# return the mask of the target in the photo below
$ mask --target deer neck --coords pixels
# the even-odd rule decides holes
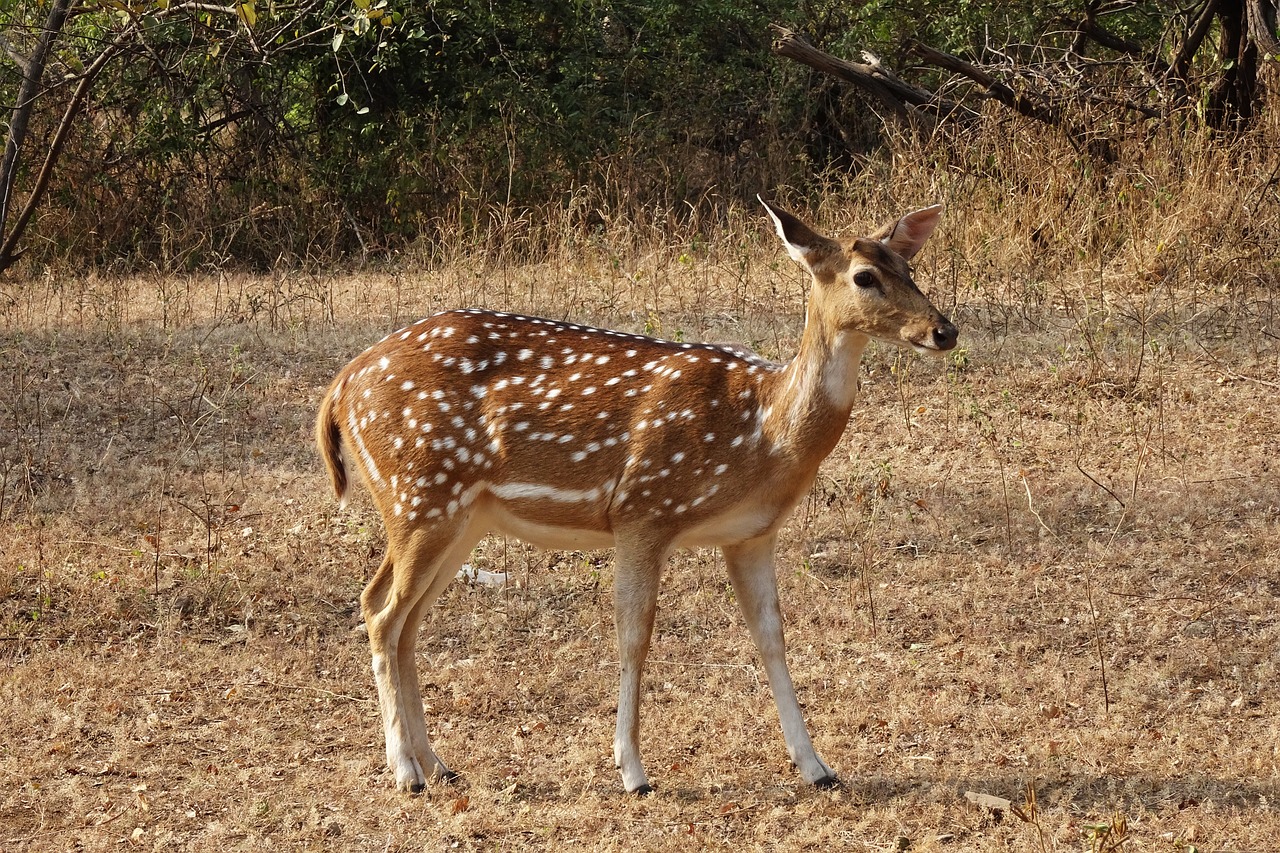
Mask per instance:
[[[797,355],[777,377],[776,395],[771,404],[766,428],[777,446],[788,448],[800,455],[816,454],[819,460],[827,455],[840,438],[858,395],[858,377],[861,358],[869,340],[865,333],[841,328],[824,317],[819,302],[812,300],[807,310],[806,323]]]

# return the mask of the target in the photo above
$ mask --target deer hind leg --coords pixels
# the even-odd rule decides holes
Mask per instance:
[[[646,794],[652,791],[642,764],[639,747],[639,710],[641,678],[651,639],[662,566],[667,554],[666,549],[659,551],[647,546],[635,547],[619,542],[615,558],[615,586],[614,591],[615,619],[621,668],[614,750],[615,765],[620,769],[624,785],[629,793]]]
[[[778,711],[785,742],[791,759],[806,782],[820,786],[829,786],[838,782],[837,775],[817,754],[812,744],[785,660],[785,647],[774,566],[775,536],[767,537],[723,548],[729,576],[749,630],[761,656]]]
[[[478,537],[462,525],[413,532],[401,542],[389,544],[387,556],[362,595],[362,610],[368,627],[373,669],[384,726],[388,767],[394,774],[398,788],[415,793],[422,791],[429,779],[451,779],[456,775],[439,759],[430,745],[421,697],[415,655],[417,632],[427,610],[439,597]]]

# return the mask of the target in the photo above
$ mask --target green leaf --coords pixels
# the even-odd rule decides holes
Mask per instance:
[[[337,96],[336,101],[337,105],[342,106],[348,103],[349,99],[349,95],[345,91]]]
[[[334,36],[332,42],[332,48],[333,52],[337,53],[342,45],[345,35],[344,31],[339,30]]]

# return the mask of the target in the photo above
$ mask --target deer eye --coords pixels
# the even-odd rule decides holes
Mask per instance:
[[[854,274],[853,279],[854,284],[861,288],[872,288],[878,286],[878,281],[874,274],[868,270],[860,270]]]

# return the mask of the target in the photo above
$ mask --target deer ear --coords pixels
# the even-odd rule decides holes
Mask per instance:
[[[816,232],[790,213],[768,203],[762,197],[756,196],[765,208],[773,222],[776,230],[791,257],[796,261],[810,268],[839,247],[834,241]]]
[[[907,214],[895,222],[888,223],[871,236],[877,239],[905,259],[909,260],[916,255],[937,226],[943,206],[939,203]]]

